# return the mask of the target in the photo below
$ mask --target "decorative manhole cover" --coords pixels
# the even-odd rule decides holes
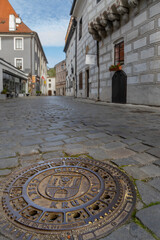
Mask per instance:
[[[127,176],[118,169],[105,163],[89,159],[77,158],[66,158],[64,159],[57,159],[50,162],[44,162],[38,165],[34,165],[13,174],[5,186],[2,190],[2,205],[0,210],[5,212],[0,220],[1,228],[3,234],[8,235],[11,239],[32,240],[50,239],[63,240],[69,239],[82,240],[98,239],[106,235],[129,218],[134,207],[136,199],[134,187]]]

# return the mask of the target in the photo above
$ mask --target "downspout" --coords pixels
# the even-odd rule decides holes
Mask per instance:
[[[98,74],[98,88],[97,101],[100,101],[100,73],[99,60],[99,41],[97,41],[97,60]]]

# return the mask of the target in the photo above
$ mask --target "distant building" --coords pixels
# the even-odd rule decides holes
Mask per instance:
[[[66,69],[67,67],[66,76],[66,96],[75,96],[76,87],[75,83],[76,75],[76,70],[75,72],[76,64],[75,50],[76,44],[75,46],[76,30],[76,20],[72,17],[71,17],[69,25],[67,31],[65,40],[65,44],[64,51],[66,54]]]
[[[64,60],[62,61],[56,65],[55,64],[56,72],[56,95],[59,96],[65,96],[66,94],[66,61]]]
[[[73,2],[70,14],[77,22],[75,44],[75,53],[77,65],[76,72],[76,81],[77,97],[104,101],[109,102],[154,105],[160,106],[160,9],[160,0],[90,0],[86,1],[80,0],[73,0]],[[111,71],[109,70],[110,66],[119,64],[119,62],[122,66],[122,71]],[[67,64],[67,71],[69,71],[70,67]],[[112,66],[112,70],[115,68]]]
[[[40,91],[42,86],[44,86],[44,81],[42,78],[47,79],[47,60],[37,33],[33,31],[25,25],[19,16],[15,11],[11,5],[8,0],[1,0],[0,5],[0,57],[13,65],[17,68],[23,71],[28,74],[29,82],[29,88],[27,91],[34,95],[36,94],[36,91]]]
[[[52,96],[56,95],[56,87],[55,78],[47,77],[47,94],[48,96]]]

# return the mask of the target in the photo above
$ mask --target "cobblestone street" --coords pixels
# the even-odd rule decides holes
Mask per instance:
[[[48,160],[59,157],[80,156],[90,157],[94,159],[106,162],[117,166],[124,171],[131,177],[136,187],[137,193],[137,199],[136,210],[128,222],[102,240],[156,240],[160,239],[160,108],[143,106],[110,104],[99,102],[94,102],[63,97],[29,97],[27,98],[20,98],[3,101],[0,102],[0,180],[4,181],[11,172],[21,167],[27,167],[34,163],[42,162]],[[0,240],[8,240],[7,236],[0,235]]]

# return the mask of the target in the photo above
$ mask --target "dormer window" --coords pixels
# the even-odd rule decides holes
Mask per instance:
[[[22,38],[16,37],[18,38],[14,38],[14,50],[23,50],[23,38]]]

